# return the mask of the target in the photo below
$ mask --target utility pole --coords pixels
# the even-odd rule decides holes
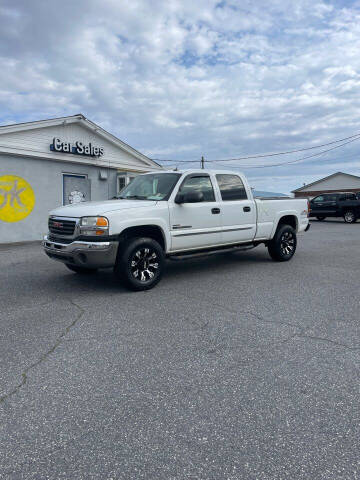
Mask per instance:
[[[201,159],[201,168],[204,169],[204,156],[202,156]]]

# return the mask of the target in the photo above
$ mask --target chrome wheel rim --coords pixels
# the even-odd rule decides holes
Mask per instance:
[[[293,253],[295,248],[295,240],[294,235],[290,232],[286,232],[282,235],[281,239],[281,243],[280,247],[283,254],[285,255],[289,255]]]
[[[352,212],[348,212],[345,214],[345,218],[346,222],[352,223],[350,222],[352,222],[354,218],[354,214]]]
[[[154,278],[159,267],[158,258],[156,251],[148,247],[143,247],[136,250],[131,259],[130,265],[131,271],[132,276],[137,280],[141,282],[148,282]]]

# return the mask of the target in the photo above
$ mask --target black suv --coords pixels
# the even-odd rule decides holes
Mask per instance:
[[[360,216],[360,199],[355,193],[347,192],[342,192],[340,193],[328,193],[322,194],[314,198],[310,202],[310,216],[315,217],[320,221],[324,220],[327,217],[343,217],[346,223],[354,223]]]

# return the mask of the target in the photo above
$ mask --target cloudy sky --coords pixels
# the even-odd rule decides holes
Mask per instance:
[[[360,131],[360,1],[278,0],[195,0],[60,0],[0,0],[0,124],[6,124],[81,113],[152,158],[184,160],[199,159],[203,154],[207,161],[310,147],[353,135]],[[213,167],[241,168],[258,189],[285,192],[338,170],[360,175],[360,140],[320,156],[285,166],[262,168],[251,167],[298,159],[317,150],[285,156],[233,162],[213,163]]]

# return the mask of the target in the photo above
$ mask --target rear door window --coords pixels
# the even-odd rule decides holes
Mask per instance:
[[[217,174],[216,177],[220,189],[222,200],[225,201],[243,200],[248,198],[245,187],[241,179],[238,175],[224,174]]]
[[[352,200],[356,199],[356,197],[354,193],[346,193],[348,194],[344,194],[340,196],[339,200],[343,201],[348,200]]]

